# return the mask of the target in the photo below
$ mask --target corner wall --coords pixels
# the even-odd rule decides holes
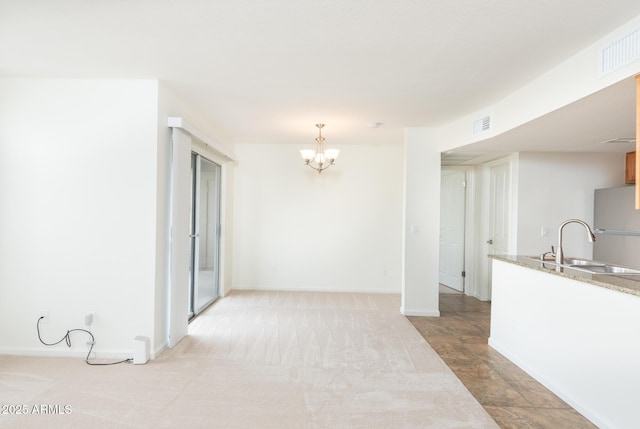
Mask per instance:
[[[405,140],[404,197],[403,260],[402,299],[401,312],[406,315],[423,316],[439,316],[439,254],[440,232],[440,183],[441,179],[440,154],[435,148],[436,134],[433,129],[423,128],[410,128],[406,130]]]
[[[0,79],[0,232],[0,326],[0,353],[85,356],[88,350],[84,334],[73,335],[71,352],[63,345],[47,348],[38,341],[35,328],[39,312],[46,309],[50,316],[41,331],[46,341],[58,341],[69,329],[84,328],[84,314],[95,311],[94,324],[90,327],[96,338],[95,351],[99,357],[120,356],[131,357],[134,336],[143,335],[154,341],[153,304],[155,297],[157,187],[157,81],[143,80]]]

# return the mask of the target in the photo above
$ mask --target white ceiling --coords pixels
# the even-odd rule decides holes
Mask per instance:
[[[443,155],[443,165],[473,164],[496,158],[505,153],[525,151],[608,152],[626,152],[635,150],[635,143],[623,141],[635,138],[636,116],[636,79],[631,77],[556,111],[550,113],[514,129],[487,140],[461,147]],[[614,142],[606,142],[613,139],[623,140]]]
[[[330,144],[402,142],[404,126],[439,126],[499,100],[553,66],[640,14],[640,0],[629,0],[179,0],[0,0],[0,77],[158,78],[176,93],[203,113],[224,141],[243,143],[313,143],[318,121],[328,124],[323,132]],[[588,100],[512,132],[508,150],[527,150],[534,140],[539,147],[540,136],[548,136],[549,149],[558,150],[558,135],[567,147],[578,145],[575,118],[585,118],[593,108],[599,112],[605,138],[618,137],[614,120],[628,120],[617,91],[614,96],[594,95],[591,101],[606,101],[606,109],[595,108]],[[505,139],[494,139],[476,150],[501,150]],[[382,122],[380,128],[369,128],[370,122]]]

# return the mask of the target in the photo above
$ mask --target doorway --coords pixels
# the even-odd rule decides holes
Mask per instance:
[[[220,223],[221,166],[216,164],[196,153],[192,152],[191,157],[191,225],[190,229],[191,251],[189,281],[189,320],[196,316],[212,303],[219,297]]]
[[[465,236],[466,202],[466,171],[457,169],[442,169],[441,174],[440,215],[440,238],[439,283],[457,291],[464,292],[465,286]]]

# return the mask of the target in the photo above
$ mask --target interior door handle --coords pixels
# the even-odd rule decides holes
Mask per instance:
[[[493,243],[493,240],[491,239],[490,239],[485,242],[490,245],[494,244]]]

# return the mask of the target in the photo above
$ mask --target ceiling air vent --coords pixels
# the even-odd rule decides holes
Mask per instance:
[[[473,122],[473,135],[489,130],[491,125],[491,116],[487,116],[482,118],[478,119]]]
[[[617,143],[635,143],[637,139],[633,138],[623,138],[617,137],[619,138],[613,138],[606,140],[600,142],[604,144]]]
[[[606,46],[600,49],[599,66],[599,71],[600,75],[604,75],[614,71],[636,60],[640,59],[640,28],[639,28]]]

